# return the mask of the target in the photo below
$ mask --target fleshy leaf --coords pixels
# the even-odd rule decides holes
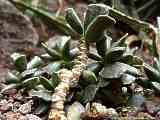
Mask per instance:
[[[149,65],[145,63],[144,62],[143,67],[145,72],[148,78],[153,81],[160,81],[160,73],[158,72],[159,71]]]
[[[39,79],[40,80],[40,84],[41,84],[48,90],[53,91],[54,90],[54,86],[53,88],[51,81],[47,79],[46,78],[41,76]]]
[[[113,47],[123,46],[125,43],[126,38],[128,35],[128,33],[125,34],[125,35],[121,37],[118,41],[113,43],[112,46]]]
[[[106,52],[111,46],[112,38],[106,35],[102,38],[102,40],[96,42],[96,46],[98,54],[102,56],[103,57],[104,57]]]
[[[42,59],[40,57],[36,56],[27,64],[27,69],[31,69],[36,68],[42,65],[43,63]]]
[[[40,98],[46,101],[49,101],[50,102],[52,98],[52,92],[50,92],[46,90],[41,90],[37,91],[33,90],[31,91],[30,92],[31,96]]]
[[[97,80],[96,76],[92,71],[88,70],[84,70],[82,73],[82,78],[85,80],[83,82],[87,83],[86,82],[89,84],[92,84],[97,82]]]
[[[99,15],[108,15],[109,14],[109,10],[107,6],[103,4],[90,4],[92,5],[88,5],[88,7],[85,17],[84,25],[84,29],[85,31],[90,23],[91,23],[93,19],[97,17]]]
[[[45,69],[51,76],[53,72],[57,72],[60,68],[62,63],[61,61],[56,61],[51,63],[50,63],[46,66],[44,67],[44,71]]]
[[[47,60],[54,60],[52,56],[51,56],[47,53],[43,54],[41,56],[42,59]]]
[[[109,85],[111,81],[106,81],[106,79],[105,79],[100,76],[98,76],[98,82],[99,80],[98,85],[100,87],[105,87]]]
[[[66,20],[69,24],[77,33],[82,34],[83,32],[83,27],[80,19],[73,8],[68,8],[66,12]]]
[[[123,74],[121,78],[123,86],[124,85],[129,85],[134,82],[135,82],[136,78],[137,77],[127,74]]]
[[[34,75],[37,70],[37,68],[32,69],[26,70],[22,72],[20,78],[21,76],[24,80],[24,78],[28,78]]]
[[[70,37],[66,36],[63,36],[61,41],[60,42],[58,46],[61,52],[63,59],[68,60],[70,60]]]
[[[11,57],[13,60],[15,66],[17,70],[21,72],[25,70],[27,66],[27,60],[25,55],[17,53],[13,53],[11,56]]]
[[[91,63],[87,65],[87,69],[95,73],[97,73],[101,70],[103,66],[98,62],[94,62],[92,63]]]
[[[52,75],[51,79],[52,85],[54,88],[58,85],[60,81],[58,76],[57,73],[52,73]]]
[[[155,63],[154,67],[155,65],[155,69],[156,67],[157,69],[160,73],[160,60],[158,58],[154,58]]]
[[[53,57],[53,59],[57,59],[55,60],[60,59],[60,57],[61,57],[59,53],[53,49],[48,47],[46,44],[42,43],[42,46],[49,55]]]
[[[10,72],[8,72],[6,79],[6,83],[8,84],[12,83],[16,83],[20,82],[20,80],[17,76]]]
[[[31,77],[33,78],[29,78],[23,81],[22,84],[23,87],[26,87],[30,89],[34,88],[39,82],[39,78],[37,77]]]
[[[115,47],[110,49],[106,52],[105,57],[105,62],[106,64],[115,62],[120,59],[120,58],[123,54],[126,49],[125,47]]]
[[[96,42],[100,40],[104,33],[104,30],[108,28],[109,28],[115,24],[115,20],[111,17],[107,15],[100,15],[96,17],[89,25],[85,33],[85,38],[87,42]]]
[[[100,73],[100,75],[104,78],[112,79],[119,78],[125,73],[129,72],[130,74],[139,75],[140,73],[140,71],[134,67],[131,66],[124,63],[117,62],[113,64],[109,64],[104,67]]]
[[[29,10],[35,13],[37,13],[35,14],[43,20],[48,22],[47,23],[47,24],[54,27],[58,28],[58,30],[59,30],[63,33],[67,35],[73,35],[74,37],[75,33],[67,24],[64,17],[60,16],[57,17],[54,13],[53,15],[53,12],[51,12],[43,8],[43,9],[39,7],[33,6],[29,4],[28,3],[21,0],[9,0],[16,6],[18,6],[18,8],[23,10],[26,9],[24,10]]]
[[[42,114],[47,112],[49,108],[49,103],[44,101],[40,101],[39,105],[35,110],[35,114],[38,115]]]
[[[156,91],[160,92],[160,83],[158,82],[151,82],[152,85]]]
[[[84,89],[83,94],[84,99],[84,103],[86,103],[94,99],[95,96],[97,91],[98,90],[97,85],[91,84],[89,85]]]

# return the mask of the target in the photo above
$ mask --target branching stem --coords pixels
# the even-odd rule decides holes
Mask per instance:
[[[66,97],[69,93],[69,89],[77,84],[82,71],[86,68],[87,60],[88,60],[87,51],[87,47],[84,39],[82,38],[79,43],[79,51],[80,51],[78,56],[77,57],[74,61],[75,65],[73,66],[72,70],[64,69],[59,70],[59,77],[61,81],[59,85],[55,88],[55,91],[53,95],[52,96],[52,101],[51,108],[49,116],[49,120],[67,120],[66,116],[65,115],[64,108],[64,104],[66,100]]]

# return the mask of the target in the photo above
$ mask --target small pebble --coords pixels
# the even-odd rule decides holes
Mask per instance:
[[[33,101],[31,100],[26,103],[21,105],[19,109],[18,110],[19,112],[23,114],[27,114],[31,112],[31,108],[33,103]]]
[[[27,114],[26,116],[27,120],[42,120],[42,119],[35,115],[31,114]]]

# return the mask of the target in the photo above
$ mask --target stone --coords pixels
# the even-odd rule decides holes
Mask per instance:
[[[4,120],[27,120],[26,117],[25,117],[21,114],[16,112],[12,112],[10,111],[4,114],[5,118]]]
[[[19,112],[23,114],[27,114],[31,112],[33,101],[31,101],[33,100],[29,101],[26,103],[21,105],[19,109],[18,110]]]
[[[156,120],[160,120],[160,111],[158,111],[155,117]]]
[[[27,120],[42,120],[42,119],[35,115],[31,114],[27,114],[26,116]]]
[[[160,109],[160,103],[156,101],[152,100],[153,101],[146,101],[143,106],[145,112],[146,110],[147,112],[148,113],[153,116],[155,116]]]
[[[4,99],[0,101],[0,111],[3,112],[4,112],[10,109],[13,105],[14,104],[10,103],[5,99]]]

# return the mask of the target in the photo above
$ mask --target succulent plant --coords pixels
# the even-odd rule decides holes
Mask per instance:
[[[133,83],[136,82],[137,78],[141,75],[140,71],[136,68],[134,66],[143,64],[143,62],[139,57],[135,56],[134,55],[135,48],[131,49],[125,44],[125,39],[126,35],[116,42],[112,42],[112,40],[107,34],[107,29],[114,25],[115,21],[114,18],[110,17],[109,15],[109,11],[108,7],[102,4],[93,4],[89,5],[87,10],[85,14],[84,23],[80,22],[80,20],[76,14],[73,9],[68,9],[67,16],[66,14],[66,19],[70,25],[77,33],[81,34],[89,45],[91,43],[96,43],[96,47],[97,51],[93,53],[90,49],[88,55],[94,62],[87,64],[87,70],[84,70],[82,73],[80,81],[79,80],[81,90],[76,93],[76,98],[81,101],[81,102],[86,103],[90,101],[93,101],[96,95],[99,91],[99,89],[104,88],[109,85],[114,84],[111,82],[116,80],[116,82],[120,85],[117,89],[121,89],[120,86],[124,86],[128,86]]]
[[[29,95],[37,97],[43,99],[47,104],[51,104],[51,108],[49,116],[49,119],[66,119],[64,112],[64,103],[75,101],[78,101],[84,104],[94,100],[96,98],[102,102],[108,102],[105,100],[109,99],[113,100],[113,104],[119,105],[120,103],[119,97],[128,96],[128,86],[135,82],[141,75],[141,71],[135,66],[142,66],[143,62],[140,58],[134,55],[135,48],[131,49],[125,43],[125,39],[126,35],[116,42],[113,42],[111,37],[108,36],[108,30],[116,23],[115,19],[109,16],[109,9],[107,5],[101,4],[90,4],[85,14],[84,20],[82,21],[72,7],[66,10],[66,19],[67,25],[74,30],[77,34],[79,38],[79,47],[78,45],[79,50],[74,50],[77,48],[71,48],[70,45],[71,37],[64,36],[57,42],[51,47],[45,43],[42,43],[42,46],[45,50],[47,52],[39,57],[37,56],[27,63],[26,55],[18,54],[16,53],[12,55],[16,69],[14,73],[9,73],[8,77],[7,82],[11,86],[30,89]],[[67,93],[69,93],[72,89],[74,90],[70,100],[66,99],[71,95]],[[68,110],[77,105],[79,103],[75,103],[68,108]],[[45,104],[43,104],[37,108],[45,108]],[[90,45],[96,43],[96,49]],[[88,64],[88,56],[92,60]],[[92,52],[91,48],[96,50],[96,52]],[[74,118],[74,114],[72,117]]]
[[[118,96],[118,95],[118,94],[114,96],[112,92],[118,90],[121,94],[120,93],[119,96],[123,96],[125,93],[128,97],[128,92],[124,93],[124,90],[127,90],[129,86],[133,83],[136,83],[139,78],[141,75],[141,71],[135,66],[139,65],[143,65],[143,61],[138,57],[134,55],[134,53],[135,49],[129,49],[129,47],[125,45],[125,38],[124,38],[117,42],[112,42],[111,38],[109,36],[105,37],[110,39],[105,39],[101,41],[101,44],[99,43],[98,42],[96,47],[99,54],[100,55],[93,53],[89,53],[89,57],[95,60],[93,62],[88,64],[87,69],[88,70],[83,71],[82,76],[80,80],[80,84],[82,88],[82,92],[78,92],[77,97],[81,102],[86,103],[90,101],[93,101],[95,97],[100,96],[104,96],[113,97],[113,99]],[[114,99],[116,100],[111,100],[117,102],[121,101]],[[105,45],[103,44],[102,43],[106,43]],[[124,97],[123,100],[121,99],[123,101],[124,101]],[[105,54],[100,54],[103,53]],[[115,85],[117,84],[118,86]],[[98,94],[100,93],[101,95]],[[109,98],[104,98],[107,99]]]
[[[37,83],[38,85],[38,81],[39,81],[37,76],[36,75],[39,70],[39,67],[44,64],[43,63],[42,59],[40,57],[36,56],[27,63],[27,59],[25,55],[17,53],[13,53],[11,56],[11,57],[13,60],[13,62],[15,66],[15,70],[11,71],[13,72],[8,72],[8,75],[6,80],[7,84],[8,84],[10,85],[8,86],[1,91],[3,92],[8,89],[9,89],[13,88],[9,86],[11,86],[18,88],[22,88],[24,87],[28,89],[29,89],[33,88]]]

